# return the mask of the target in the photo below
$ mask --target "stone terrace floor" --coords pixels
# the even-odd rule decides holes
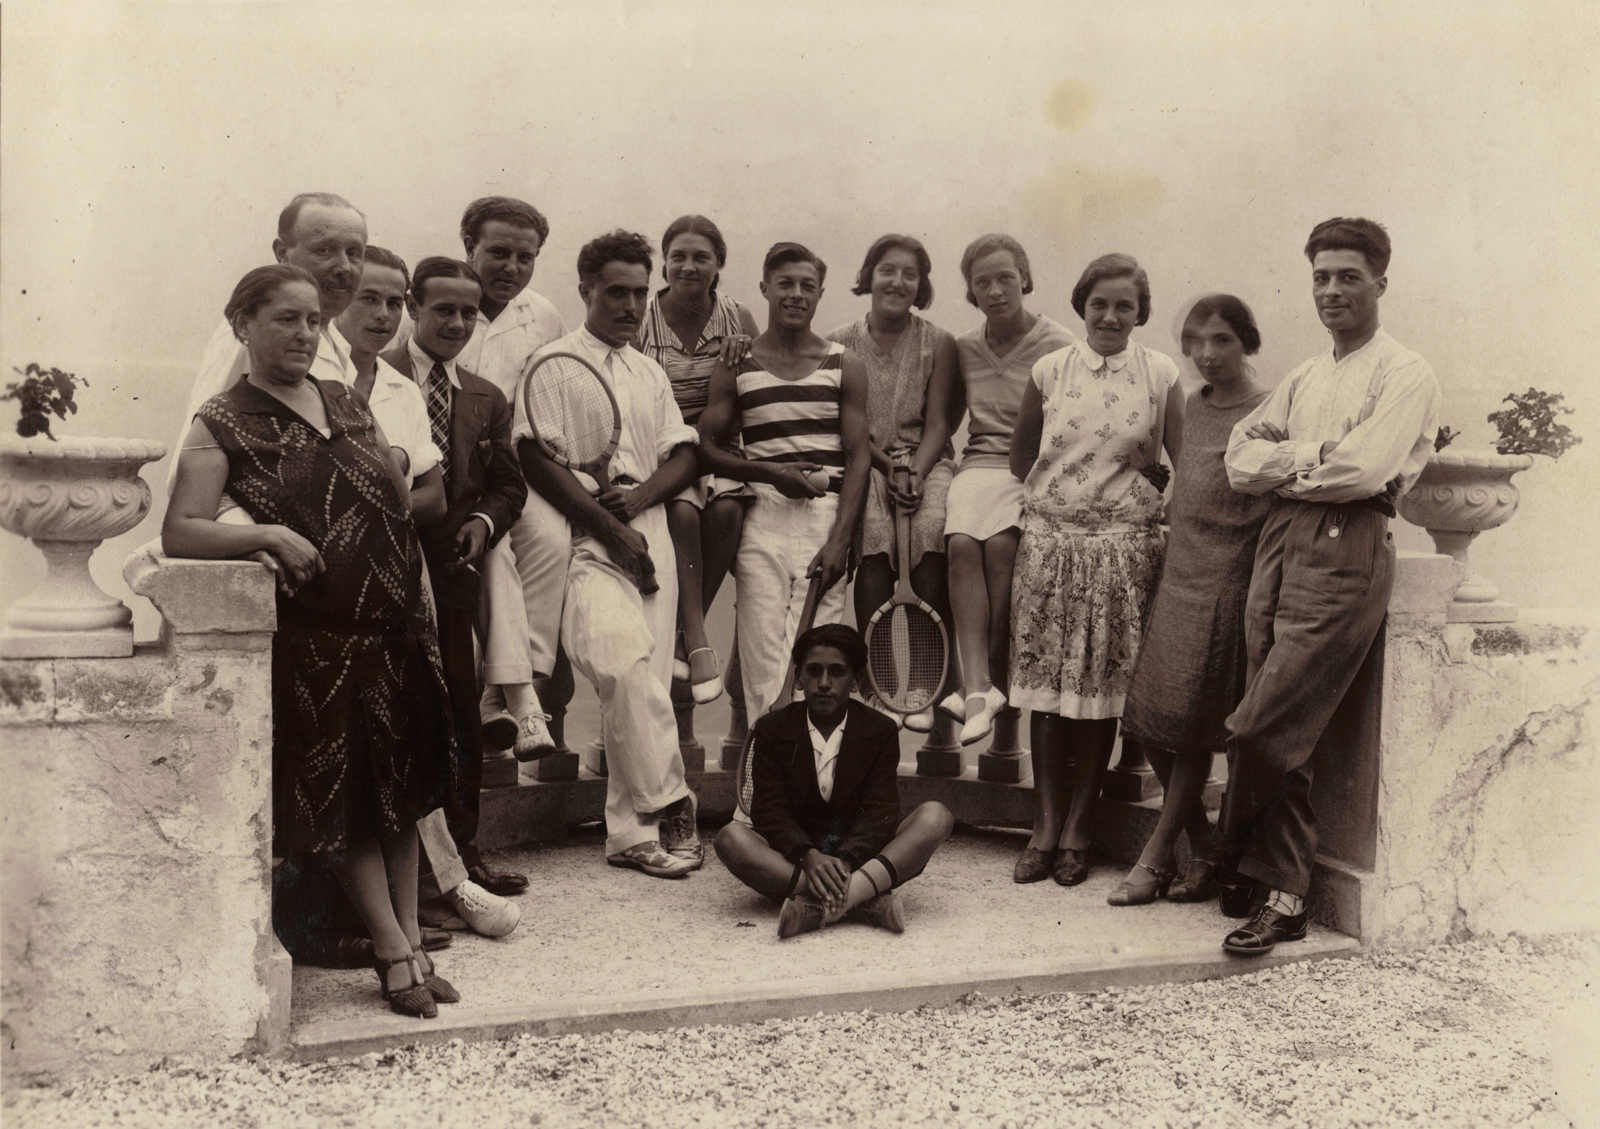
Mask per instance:
[[[963,829],[903,893],[909,929],[898,936],[851,922],[782,942],[775,937],[776,911],[736,881],[708,848],[706,867],[683,881],[663,881],[604,864],[599,828],[584,828],[560,845],[496,852],[496,861],[529,873],[532,885],[520,899],[524,921],[511,936],[497,941],[462,932],[437,958],[439,969],[465,997],[430,1022],[393,1015],[380,1000],[373,972],[295,968],[293,991],[293,1039],[300,1057],[364,1052],[385,1045],[530,1032],[548,1034],[750,1020],[862,1008],[893,1010],[952,1001],[974,990],[990,995],[1028,994],[1160,981],[1207,979],[1293,960],[1355,953],[1357,941],[1322,929],[1264,959],[1240,960],[1222,954],[1219,943],[1228,926],[1213,904],[1114,908],[1104,902],[1124,868],[1103,861],[1083,886],[1067,889],[1050,882],[1018,887],[1010,880],[1011,863],[1023,840],[1020,833]]]

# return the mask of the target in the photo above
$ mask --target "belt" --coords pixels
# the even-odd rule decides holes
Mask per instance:
[[[1373,510],[1389,518],[1394,518],[1397,511],[1392,497],[1385,493],[1345,503],[1349,505]]]

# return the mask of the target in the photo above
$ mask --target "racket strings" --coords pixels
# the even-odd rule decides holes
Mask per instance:
[[[611,399],[596,372],[574,359],[556,356],[537,363],[528,376],[525,400],[531,423],[539,437],[573,464],[589,463],[604,455],[615,434],[616,418]]]
[[[938,621],[919,606],[901,604],[893,606],[872,625],[867,638],[870,677],[880,698],[893,709],[913,712],[925,708],[933,699],[943,682],[948,659],[947,642]]]

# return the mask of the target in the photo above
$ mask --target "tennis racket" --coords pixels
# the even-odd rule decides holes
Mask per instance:
[[[742,752],[736,768],[735,795],[739,811],[745,818],[750,815],[754,787],[753,768],[756,726],[753,720],[749,726]],[[812,576],[803,604],[795,639],[810,629],[822,592],[820,576]],[[785,680],[779,693],[763,715],[770,714],[790,704],[793,698],[797,670],[794,663],[790,662]]]
[[[874,692],[888,708],[903,716],[922,711],[935,701],[945,679],[950,644],[945,624],[933,608],[916,594],[910,584],[910,514],[895,506],[895,525],[899,574],[891,598],[874,612],[864,632],[868,650],[868,679]],[[909,468],[901,462],[893,471],[898,489],[904,491],[909,479]]]
[[[521,387],[522,402],[538,448],[555,463],[593,478],[601,495],[610,489],[609,464],[620,440],[620,414],[615,398],[600,374],[586,359],[573,353],[557,351],[540,355],[523,375]],[[652,562],[646,557],[643,572],[631,576],[642,595],[659,591]]]

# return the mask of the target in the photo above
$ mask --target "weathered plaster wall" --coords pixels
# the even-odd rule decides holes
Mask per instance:
[[[1386,943],[1407,944],[1474,934],[1532,933],[1600,927],[1600,853],[1593,848],[1600,825],[1600,762],[1595,743],[1596,697],[1600,689],[1600,632],[1583,623],[1553,623],[1525,613],[1519,623],[1391,632],[1386,674],[1375,888],[1363,911],[1373,917],[1368,932]]]
[[[170,625],[162,644],[140,648],[132,658],[0,661],[0,731],[6,782],[0,812],[3,867],[3,1033],[7,1072],[14,1076],[128,1065],[173,1052],[229,1053],[278,1043],[287,1035],[288,963],[270,928],[270,634],[275,624],[272,590],[264,570],[250,563],[147,561],[128,572],[134,589],[155,599]]]

